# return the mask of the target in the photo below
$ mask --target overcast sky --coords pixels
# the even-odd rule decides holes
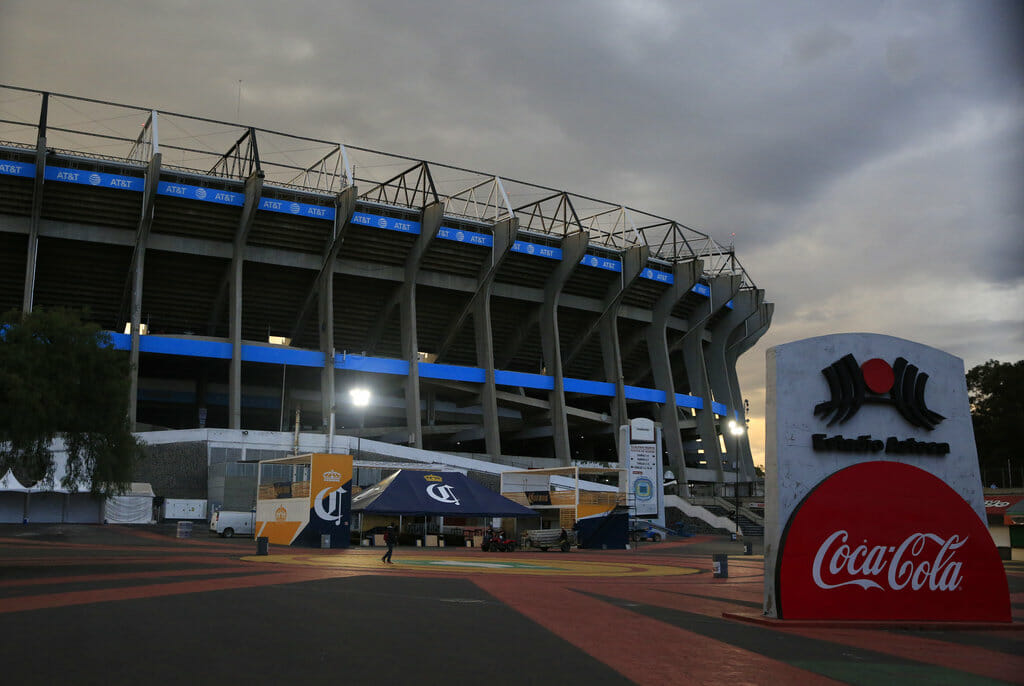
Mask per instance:
[[[281,1],[0,0],[0,83],[210,117],[448,163],[592,196],[677,220],[734,246],[749,275],[776,306],[772,329],[740,362],[741,384],[751,403],[754,454],[763,451],[765,350],[772,345],[826,333],[866,331],[913,339],[963,357],[967,368],[993,358],[1008,362],[1024,359],[1024,3],[1015,1],[799,2],[604,2]]]

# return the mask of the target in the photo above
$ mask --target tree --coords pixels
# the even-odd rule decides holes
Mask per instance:
[[[982,478],[986,485],[993,482],[1008,487],[1021,483],[1024,477],[1021,471],[1024,466],[1024,450],[1020,447],[1024,434],[1024,359],[1013,364],[990,360],[984,364],[973,367],[966,375],[969,398]]]
[[[81,314],[59,308],[51,311],[38,310],[26,315],[13,310],[0,317],[0,473],[11,467],[18,478],[29,482],[53,480],[54,458],[49,446],[55,438],[63,438],[67,453],[67,469],[61,485],[68,489],[88,482],[94,494],[108,494],[123,491],[142,452],[128,422],[129,378],[128,357],[112,348],[109,336],[95,324],[83,322]]]

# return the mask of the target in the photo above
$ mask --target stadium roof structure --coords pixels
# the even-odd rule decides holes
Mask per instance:
[[[748,441],[722,430],[722,421],[744,419],[734,361],[769,328],[772,309],[730,248],[677,221],[615,203],[491,174],[335,142],[187,115],[9,86],[0,88],[0,308],[85,307],[132,359],[132,421],[166,427],[218,426],[284,430],[297,409],[303,425],[423,447],[479,453],[497,460],[509,455],[548,457],[561,466],[577,459],[616,459],[616,428],[635,416],[647,416],[679,431],[666,431],[666,459],[680,479],[722,481],[727,470],[753,480]],[[374,401],[364,411],[348,407],[338,388],[358,383],[374,387]]]

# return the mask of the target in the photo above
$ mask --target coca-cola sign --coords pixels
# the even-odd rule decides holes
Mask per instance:
[[[775,584],[780,619],[859,619],[868,620],[1011,621],[1008,588],[1004,568],[987,529],[970,505],[944,482],[919,467],[900,463],[875,461],[854,465],[836,472],[812,490],[794,510],[781,539]]]

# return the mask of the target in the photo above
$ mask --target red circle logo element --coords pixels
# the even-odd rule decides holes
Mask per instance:
[[[895,379],[893,370],[889,363],[882,359],[878,358],[873,358],[860,365],[866,386],[872,391],[877,394],[883,394],[888,392],[892,389]]]
[[[1009,590],[1002,562],[987,527],[968,503],[942,480],[920,468],[902,463],[876,461],[857,464],[834,473],[810,492],[792,515],[782,538],[776,573],[776,597],[779,616],[784,619],[912,620],[1011,622]]]

